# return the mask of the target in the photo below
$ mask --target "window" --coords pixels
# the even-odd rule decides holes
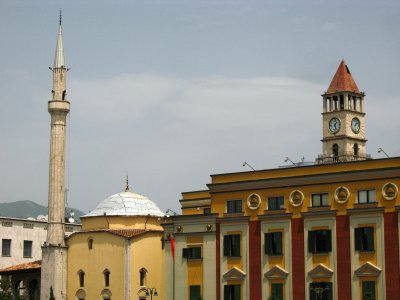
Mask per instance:
[[[223,250],[224,256],[233,257],[240,257],[240,234],[233,234],[231,235],[225,235],[224,238],[224,245]]]
[[[360,251],[374,251],[374,228],[372,227],[358,227],[360,228],[355,228],[355,250]]]
[[[32,241],[30,241],[24,240],[23,245],[23,257],[32,257]]]
[[[241,213],[242,211],[242,200],[228,200],[227,203],[227,213]]]
[[[376,192],[373,188],[372,190],[359,190],[358,193],[358,203],[372,203],[376,202]]]
[[[190,288],[190,300],[200,300],[201,298],[200,289],[200,285],[191,285]]]
[[[80,287],[84,287],[84,281],[85,273],[81,270],[78,272],[79,280]]]
[[[310,294],[310,299],[327,300],[331,300],[332,298],[332,283],[330,282],[313,282],[309,284],[311,285],[309,290]]]
[[[186,248],[182,249],[182,256],[183,258],[192,259],[200,259],[202,258],[201,253],[201,247],[188,247],[190,248]]]
[[[224,300],[240,300],[241,298],[241,286],[237,284],[233,284],[235,285],[225,285],[224,288]]]
[[[283,300],[283,283],[274,283],[272,284],[271,285],[271,296],[267,299],[274,300]]]
[[[145,282],[147,271],[145,268],[141,268],[143,269],[140,269],[139,274],[140,272],[140,286],[145,286]]]
[[[282,255],[282,232],[272,232],[268,233],[265,233],[265,254],[272,255]]]
[[[2,256],[11,256],[11,239],[2,239]]]
[[[88,248],[90,251],[93,247],[93,240],[94,239],[90,238],[88,240]]]
[[[203,214],[207,214],[205,215],[211,214],[211,208],[204,208],[203,210]]]
[[[110,282],[110,272],[107,268],[103,273],[104,273],[104,276],[105,286],[108,287]]]
[[[332,250],[331,239],[331,230],[313,230],[308,232],[308,251],[311,253],[322,253],[329,252]]]
[[[282,196],[278,196],[280,197],[268,197],[268,210],[277,210],[284,209],[284,197]]]
[[[362,300],[375,300],[376,298],[375,285],[375,281],[363,281],[362,284]]]
[[[329,197],[328,193],[321,193],[319,194],[312,194],[312,206],[314,207],[329,206]]]

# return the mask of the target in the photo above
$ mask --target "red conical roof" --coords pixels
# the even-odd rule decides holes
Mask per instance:
[[[327,93],[332,93],[340,91],[349,91],[360,92],[357,85],[354,80],[346,63],[344,60],[342,60],[333,78],[327,91]]]

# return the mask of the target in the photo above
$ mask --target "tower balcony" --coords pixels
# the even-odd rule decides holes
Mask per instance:
[[[350,151],[344,151],[336,154],[332,153],[328,155],[320,154],[316,159],[316,164],[328,164],[344,162],[349,162],[356,161],[372,159],[370,154],[361,154],[355,155],[354,152]]]

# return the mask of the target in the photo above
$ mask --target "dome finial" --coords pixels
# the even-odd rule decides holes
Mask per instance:
[[[126,176],[126,183],[125,192],[128,192],[129,190],[129,182],[128,173]]]

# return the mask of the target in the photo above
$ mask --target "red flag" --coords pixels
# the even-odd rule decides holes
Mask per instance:
[[[169,240],[170,238],[171,251],[173,260],[174,260],[175,248],[175,242],[173,234],[170,234]]]

